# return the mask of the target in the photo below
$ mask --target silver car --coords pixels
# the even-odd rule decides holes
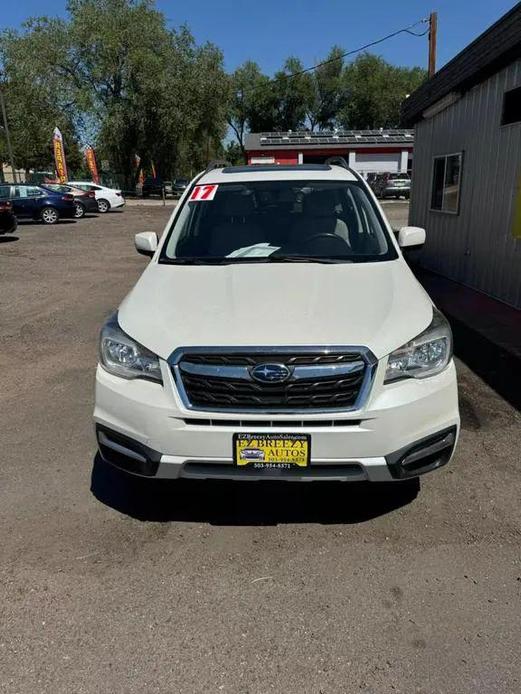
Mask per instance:
[[[378,197],[383,199],[392,197],[397,198],[403,197],[407,200],[410,196],[411,184],[410,176],[406,173],[391,173],[389,174],[385,174],[377,183],[375,187],[375,192]]]

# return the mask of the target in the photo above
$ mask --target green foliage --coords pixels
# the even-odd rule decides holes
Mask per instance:
[[[233,165],[244,165],[246,161],[244,154],[240,146],[237,142],[230,141],[223,147],[222,152],[222,158],[227,161]]]
[[[366,53],[361,55],[345,69],[343,76],[343,85],[346,95],[346,101],[337,114],[338,123],[345,128],[356,129],[392,128],[399,126],[401,104],[408,94],[415,90],[426,78],[426,71],[418,67],[410,69],[391,65],[378,56]]]
[[[342,55],[343,51],[340,47],[336,46],[331,49],[323,64],[311,73],[306,73],[308,96],[307,109],[307,116],[311,130],[320,129],[327,129],[333,127],[338,113],[345,103],[346,97],[343,80],[343,71],[344,67]]]
[[[229,101],[227,119],[243,152],[246,132],[330,129],[336,126],[353,129],[362,129],[399,126],[401,104],[405,97],[417,88],[426,78],[426,71],[418,67],[410,69],[391,65],[380,57],[367,53],[360,56],[352,63],[344,64],[343,50],[336,45],[317,69],[304,73],[302,63],[295,58],[289,58],[282,69],[271,80],[263,74],[256,63],[248,61],[238,68],[229,78]]]
[[[176,31],[168,29],[163,15],[155,9],[152,0],[70,0],[67,7],[69,15],[66,20],[41,18],[28,22],[20,33],[3,33],[0,48],[8,84],[21,85],[17,107],[27,114],[19,125],[10,107],[16,160],[25,161],[32,166],[44,159],[50,164],[50,139],[53,127],[61,122],[65,131],[78,133],[83,141],[96,143],[99,156],[110,160],[112,169],[123,173],[129,184],[138,176],[133,162],[137,153],[148,170],[153,162],[159,176],[170,177],[190,159],[191,166],[202,166],[208,155],[225,134],[226,83],[221,52],[213,45],[196,46],[193,38],[186,27]],[[48,97],[43,103],[48,109],[48,117],[37,129],[33,123],[40,118],[43,100],[31,96],[32,90]]]
[[[310,97],[308,76],[298,74],[303,68],[302,62],[295,58],[289,58],[286,62],[282,71],[276,72],[272,84],[272,90],[274,98],[274,120],[273,127],[264,129],[280,131],[297,130],[304,127]],[[291,74],[297,76],[288,79]]]
[[[275,99],[269,78],[262,74],[258,65],[252,61],[247,61],[228,78],[227,94],[228,98],[227,121],[236,136],[239,145],[244,153],[244,140],[247,130],[256,131],[262,131],[266,128],[270,130],[274,120]]]
[[[308,73],[297,58],[289,58],[272,79],[263,73],[255,62],[247,61],[228,76],[224,73],[222,52],[212,44],[197,45],[187,27],[171,30],[152,0],[68,0],[66,19],[39,17],[24,23],[20,32],[6,31],[0,34],[0,60],[16,165],[26,168],[52,169],[51,133],[57,125],[63,132],[69,169],[78,171],[83,165],[80,144],[94,144],[99,158],[109,160],[112,173],[117,173],[132,187],[139,173],[134,163],[137,154],[147,172],[153,163],[159,176],[166,178],[194,173],[212,159],[223,156],[236,162],[244,161],[244,140],[248,131],[323,129],[339,126],[357,129],[398,126],[401,101],[425,79],[425,70],[394,67],[376,55],[366,54],[345,65],[340,46],[333,47],[322,65]],[[228,129],[233,132],[238,144],[222,144]],[[0,155],[6,160],[4,133],[0,129]]]

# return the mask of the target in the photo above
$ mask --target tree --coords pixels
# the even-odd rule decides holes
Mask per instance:
[[[223,94],[225,83],[221,52],[209,43],[199,48],[186,27],[176,31],[168,29],[164,16],[156,10],[152,0],[69,0],[67,20],[42,18],[25,23],[22,32],[4,33],[0,41],[7,82],[32,85],[50,98],[55,110],[66,115],[70,125],[84,141],[94,141],[103,156],[111,161],[112,168],[121,173],[130,185],[137,172],[134,163],[137,153],[148,170],[153,162],[160,175],[170,176],[177,168],[180,157],[189,151],[195,163],[202,161],[225,133]],[[36,99],[28,109],[34,114],[41,101]]]
[[[306,73],[307,109],[307,118],[311,130],[332,128],[335,123],[338,113],[345,105],[347,96],[343,79],[343,49],[334,45],[323,64],[310,73]]]
[[[279,131],[298,130],[304,128],[310,99],[309,80],[307,74],[299,74],[304,69],[301,61],[293,57],[287,59],[282,70],[276,73],[272,82],[275,101],[275,109],[273,130]]]
[[[390,64],[380,57],[373,54],[366,53],[361,55],[352,63],[345,68],[343,76],[344,88],[348,98],[338,113],[338,121],[343,127],[353,129],[362,129],[391,128],[399,126],[401,105],[406,96],[416,89],[427,77],[426,71],[419,67],[411,68],[397,67]]]
[[[256,131],[262,131],[266,129],[271,129],[273,122],[274,93],[269,78],[262,74],[258,65],[252,61],[247,61],[230,75],[228,81],[228,101],[227,121],[234,133],[244,155],[244,141],[247,130]]]
[[[237,142],[229,141],[223,148],[222,154],[224,159],[229,162],[233,165],[240,165],[245,164],[246,160],[243,152],[241,148]]]
[[[69,168],[74,171],[82,166],[82,156],[79,149],[74,116],[67,91],[61,88],[51,76],[42,79],[40,66],[36,55],[26,52],[16,33],[12,31],[5,31],[0,36],[0,60],[2,67],[2,79],[8,119],[16,166],[25,169],[53,169],[52,132],[57,125],[62,131]],[[0,154],[5,162],[7,156],[5,138],[3,129],[0,133]],[[36,22],[29,22],[26,27],[38,26]]]

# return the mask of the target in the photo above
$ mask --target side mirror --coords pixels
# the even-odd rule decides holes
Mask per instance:
[[[137,252],[141,254],[149,257],[153,256],[157,248],[158,244],[158,239],[156,234],[152,232],[142,232],[135,235],[135,245]]]
[[[424,245],[426,238],[426,234],[425,229],[419,227],[407,226],[400,229],[398,237],[398,243],[401,248],[406,248],[410,249],[415,248],[419,248]]]

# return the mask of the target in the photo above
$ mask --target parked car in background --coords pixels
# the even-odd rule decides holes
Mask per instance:
[[[38,220],[50,225],[55,224],[61,219],[70,219],[75,217],[76,209],[73,194],[55,192],[41,187],[29,184],[0,184],[0,201],[9,200],[12,204],[13,211],[18,219],[29,219]]]
[[[94,191],[85,191],[65,184],[47,183],[42,184],[42,188],[50,190],[57,193],[69,193],[73,196],[76,209],[75,217],[78,219],[84,217],[87,212],[92,213],[96,213],[99,211],[97,202]]]
[[[121,190],[111,188],[95,184],[91,182],[79,181],[69,181],[68,185],[75,187],[87,192],[93,191],[98,204],[98,211],[101,213],[106,213],[113,209],[121,207],[125,205],[125,201]]]
[[[173,183],[173,197],[180,197],[185,191],[189,184],[189,180],[182,178],[176,178]]]
[[[0,200],[0,235],[4,234],[13,233],[17,230],[17,219],[13,211],[13,207],[11,201],[7,200]]]
[[[173,185],[172,181],[165,181],[158,177],[149,177],[144,180],[141,188],[142,196],[146,198],[151,195],[156,195],[162,197],[164,191],[165,196],[173,196]]]
[[[379,174],[372,172],[368,174],[367,173],[366,181],[369,186],[374,193],[375,191],[376,183],[378,179]]]
[[[406,173],[387,173],[379,175],[374,181],[372,185],[370,184],[376,196],[383,199],[393,197],[397,198],[402,197],[407,199],[410,197],[411,183],[410,176]]]
[[[155,195],[162,196],[164,185],[163,179],[156,177],[148,177],[143,181],[142,188],[142,196],[147,197],[151,195]]]

